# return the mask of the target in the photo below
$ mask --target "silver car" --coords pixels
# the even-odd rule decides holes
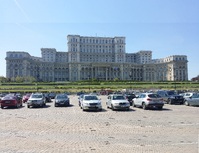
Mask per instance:
[[[32,93],[30,97],[27,102],[27,107],[30,108],[30,106],[34,107],[35,106],[44,107],[46,104],[46,99],[43,93]]]
[[[188,106],[192,105],[193,106],[199,106],[199,94],[194,94],[190,97],[185,99],[185,105]]]
[[[152,108],[157,108],[161,110],[163,108],[164,104],[164,102],[161,96],[157,94],[153,93],[141,93],[140,95],[133,99],[132,106],[135,107],[142,107],[143,109]]]
[[[107,101],[106,102],[107,108],[111,108],[113,110],[117,110],[115,109],[120,110],[129,110],[130,106],[130,104],[128,100],[126,100],[126,99],[123,95],[117,94],[111,94],[113,95],[109,95],[107,98]]]
[[[80,102],[80,107],[84,110],[82,111],[89,110],[100,110],[101,112],[102,108],[101,101],[96,95],[83,95],[83,96]]]

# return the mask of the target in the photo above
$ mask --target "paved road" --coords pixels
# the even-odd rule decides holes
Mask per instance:
[[[144,152],[149,153],[199,153],[199,107],[189,107],[182,105],[165,105],[163,110],[143,110],[139,108],[131,108],[130,111],[113,111],[105,107],[106,96],[101,96],[103,104],[103,110],[100,112],[95,112],[91,111],[87,112],[83,112],[78,105],[78,97],[70,95],[71,107],[55,107],[53,102],[47,104],[46,108],[34,108],[28,109],[25,104],[21,109],[4,109],[0,110],[0,153],[59,153],[95,153],[93,152],[102,153],[108,152],[117,153],[140,153]]]

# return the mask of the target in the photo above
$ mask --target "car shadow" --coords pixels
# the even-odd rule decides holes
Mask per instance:
[[[118,109],[117,111],[117,109],[112,111],[121,112],[133,112],[137,110],[130,108],[129,109],[129,110],[122,109]]]
[[[154,109],[148,109],[146,110],[155,111],[174,111],[172,109],[164,108],[160,109],[156,108],[152,108]]]
[[[21,109],[25,107],[24,105],[22,106],[21,106],[17,108],[13,106],[7,106],[2,109]]]
[[[56,106],[56,107],[59,107],[60,108],[74,107],[74,105],[73,104],[71,104],[67,106],[61,105],[60,106]],[[54,107],[55,107],[55,106]]]
[[[42,107],[40,106],[35,106],[29,108],[33,109],[45,109],[51,107],[51,105],[46,105]]]
[[[103,108],[101,109],[103,110],[84,110],[84,112],[92,112],[96,113],[101,112],[107,112],[107,110]]]

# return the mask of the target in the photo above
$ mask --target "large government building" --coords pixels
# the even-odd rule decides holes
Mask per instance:
[[[60,52],[53,48],[41,48],[41,57],[37,57],[31,56],[28,52],[16,51],[8,51],[6,57],[6,77],[12,79],[18,76],[24,77],[29,76],[34,77],[38,81],[73,81],[94,79],[103,80],[115,80],[113,79],[140,81],[184,81],[188,80],[187,55],[172,55],[165,58],[157,59],[152,59],[152,51],[142,50],[135,53],[126,53],[126,48],[125,37],[91,37],[76,35],[67,35],[68,45],[68,52]]]

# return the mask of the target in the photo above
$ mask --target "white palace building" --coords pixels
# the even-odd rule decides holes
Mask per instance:
[[[188,81],[188,69],[187,65],[188,61],[186,55],[173,55],[165,58],[157,59],[152,59],[152,51],[139,51],[136,53],[126,53],[126,48],[125,37],[91,37],[76,35],[67,35],[68,45],[68,52],[63,52],[57,51],[53,48],[41,48],[41,57],[37,57],[31,56],[28,52],[16,51],[8,51],[6,55],[6,77],[11,79],[19,76],[23,77],[28,76],[34,77],[38,81],[73,81],[94,79],[101,80],[115,80],[113,79],[140,81]]]

